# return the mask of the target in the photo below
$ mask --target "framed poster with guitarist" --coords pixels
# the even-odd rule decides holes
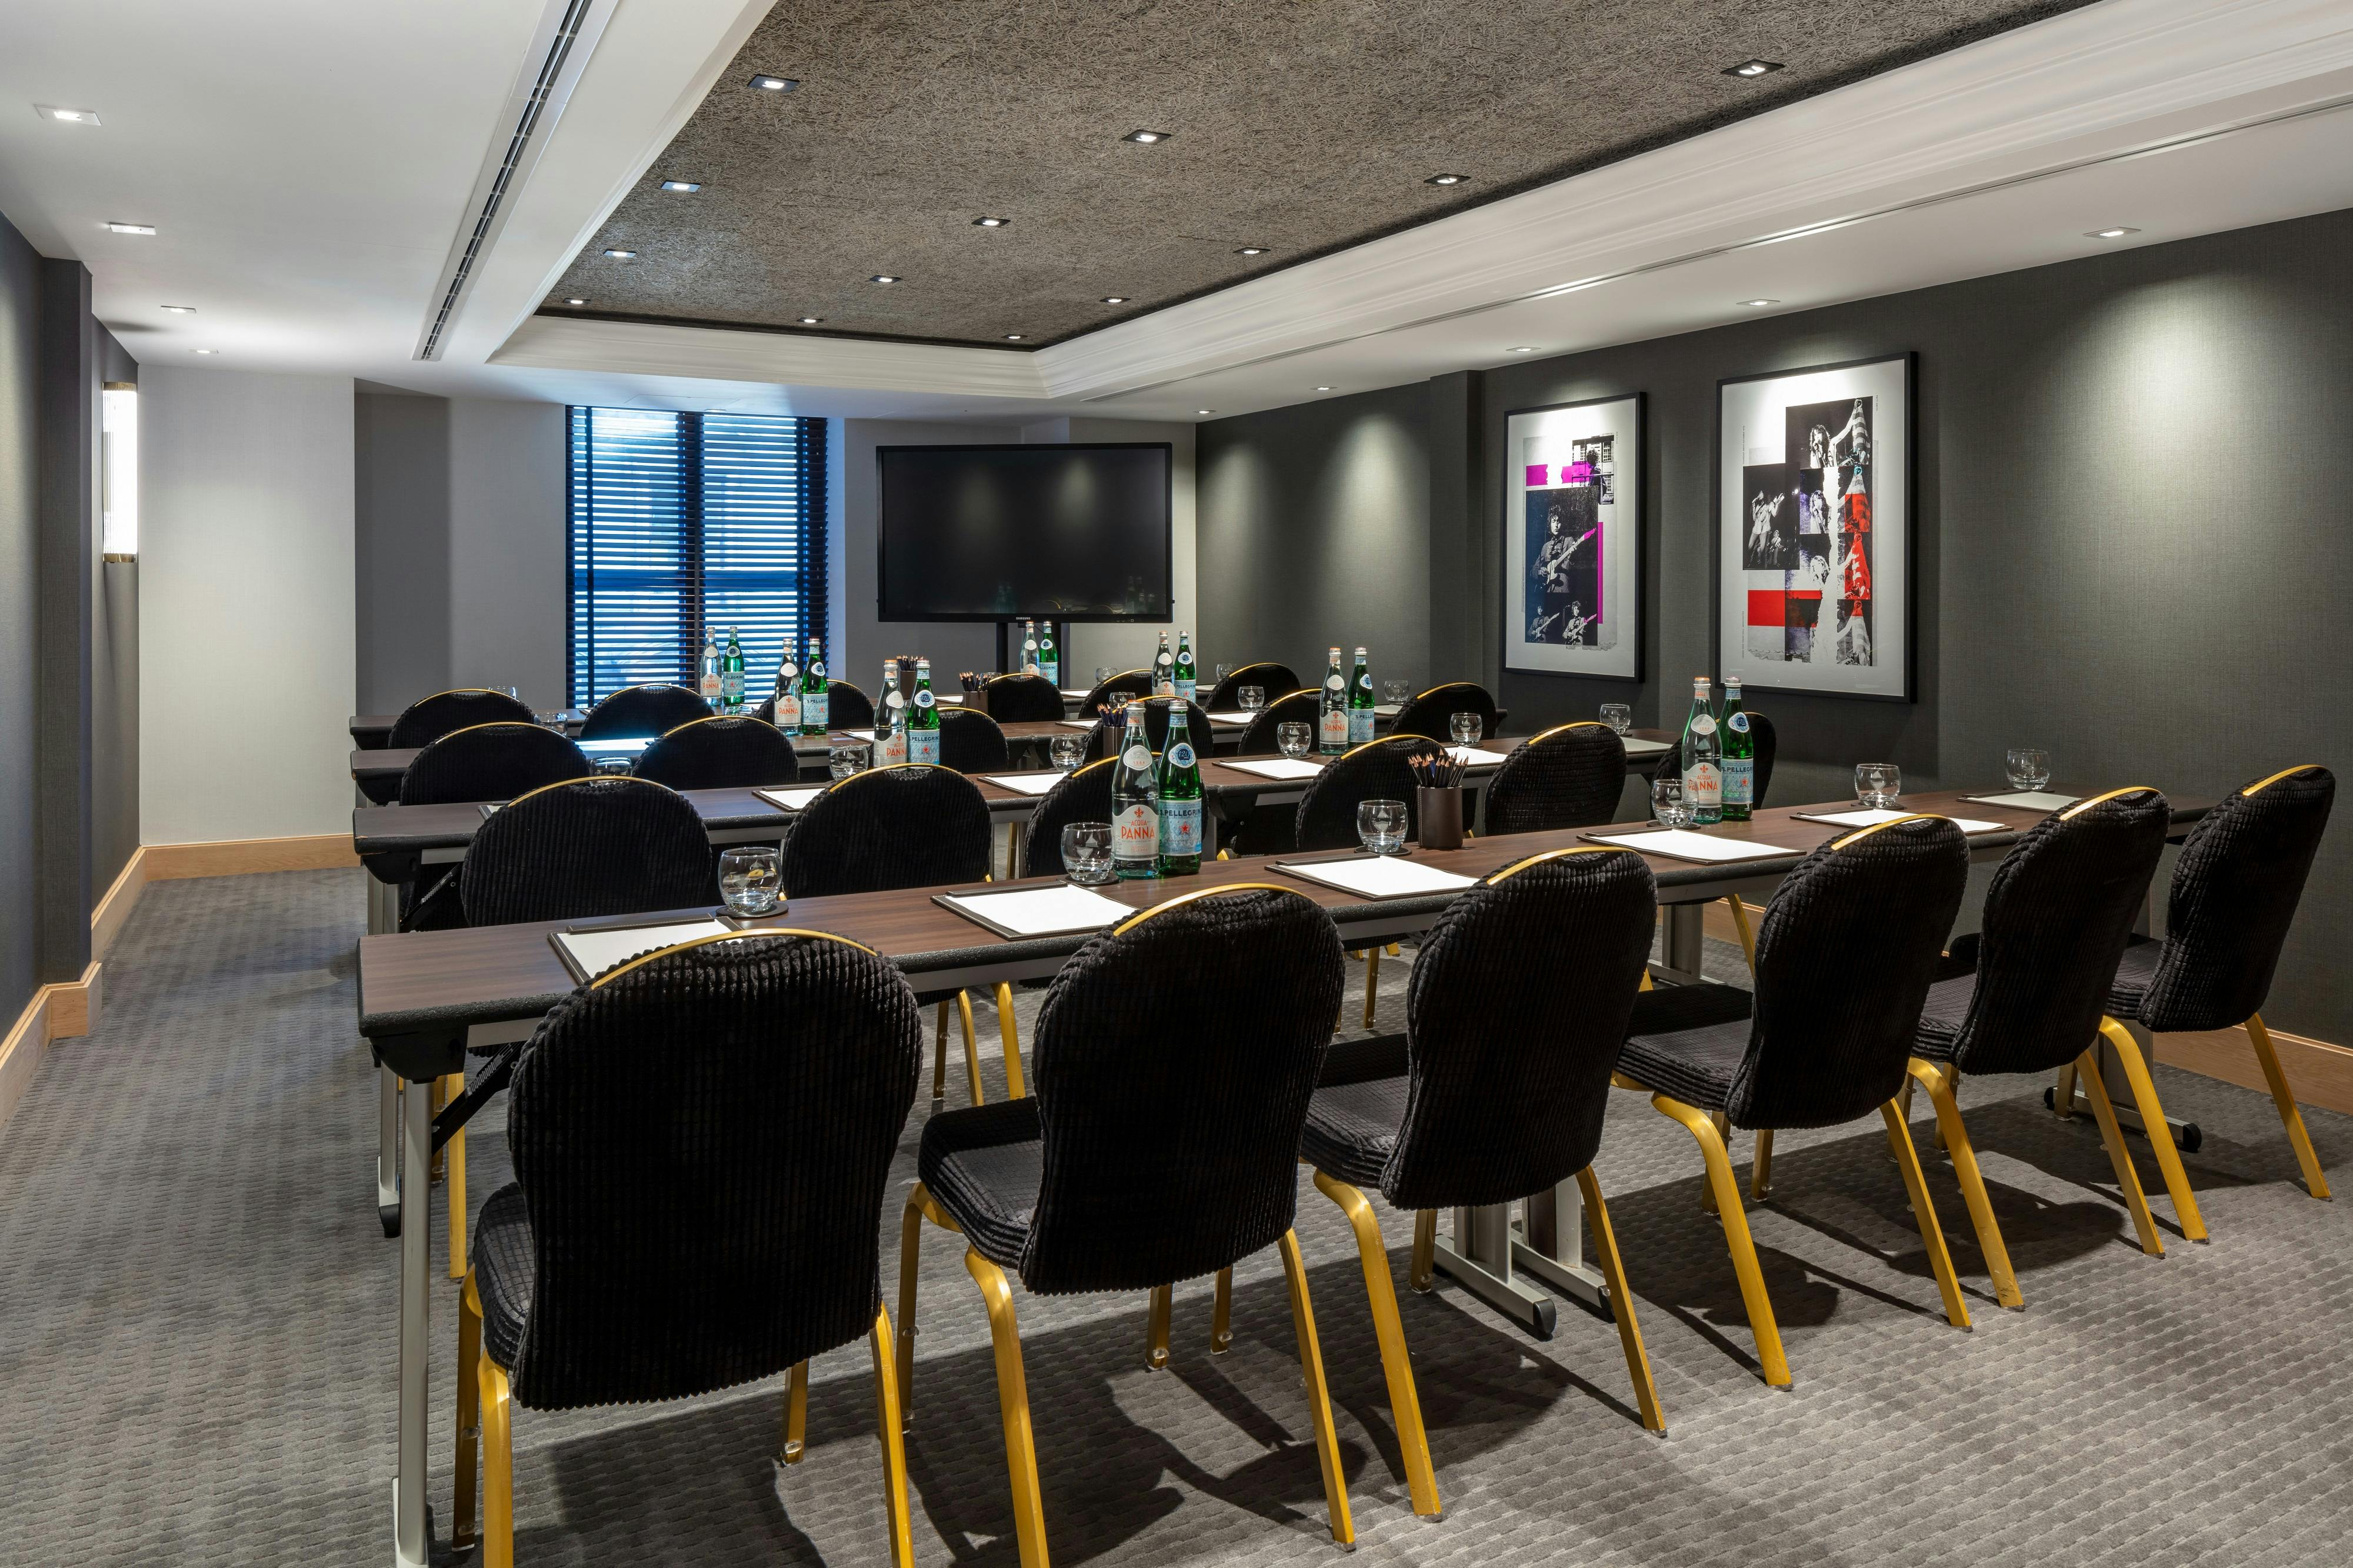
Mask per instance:
[[[1642,672],[1641,571],[1641,395],[1630,395],[1509,412],[1506,416],[1504,535],[1504,668],[1508,669],[1638,681]]]

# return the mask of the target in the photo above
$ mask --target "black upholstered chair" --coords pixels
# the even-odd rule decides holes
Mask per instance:
[[[1022,858],[1018,874],[1023,877],[1060,876],[1068,870],[1061,858],[1060,839],[1063,827],[1073,822],[1109,822],[1111,818],[1111,784],[1115,760],[1108,758],[1085,764],[1065,776],[1040,798],[1024,830]]]
[[[1407,701],[1388,732],[1398,735],[1419,735],[1451,742],[1451,718],[1456,712],[1477,712],[1482,718],[1483,738],[1493,738],[1499,727],[1499,711],[1492,695],[1473,682],[1449,682],[1433,688]]]
[[[535,722],[535,715],[528,705],[504,692],[482,689],[461,689],[439,692],[411,704],[395,720],[385,743],[387,749],[400,750],[418,748],[458,730],[492,722]]]
[[[681,685],[655,683],[624,688],[608,695],[586,714],[580,734],[581,741],[659,737],[685,723],[713,716],[711,707],[695,692]]]
[[[493,722],[454,731],[426,745],[404,770],[397,803],[404,805],[505,801],[549,784],[590,775],[595,770],[575,742],[533,723]],[[460,868],[454,863],[427,883],[412,871],[407,878],[394,876],[404,887],[400,930],[412,931],[463,924],[459,902]]]
[[[1214,731],[1206,709],[1174,697],[1151,697],[1133,700],[1144,703],[1146,740],[1155,757],[1165,749],[1169,711],[1175,707],[1186,708],[1187,732],[1198,754],[1208,756],[1214,751]],[[1089,733],[1085,757],[1091,761],[1113,755],[1124,731],[1126,711],[1123,709],[1103,715]]]
[[[1234,855],[1285,852],[1293,847],[1297,803],[1266,804],[1255,801],[1239,812],[1229,805],[1221,805],[1224,838]],[[1270,691],[1270,700],[1244,729],[1235,752],[1240,757],[1279,755],[1278,725],[1294,721],[1307,724],[1312,737],[1319,714],[1321,693],[1316,688],[1274,695]]]
[[[1308,782],[1295,811],[1293,848],[1303,852],[1357,847],[1361,841],[1357,827],[1357,807],[1370,799],[1398,799],[1406,806],[1408,841],[1418,840],[1417,784],[1409,765],[1410,759],[1440,752],[1444,747],[1419,733],[1382,737],[1355,748],[1334,759]],[[1377,998],[1377,977],[1382,944],[1366,948],[1366,977],[1364,1027],[1373,1027]]]
[[[1002,674],[985,683],[980,691],[987,713],[1000,724],[1018,722],[1053,722],[1064,718],[1063,700],[1057,686],[1041,676],[1022,673]]]
[[[1354,1538],[1303,1262],[1293,1231],[1298,1142],[1341,992],[1340,944],[1331,919],[1302,894],[1268,885],[1240,885],[1179,896],[1089,941],[1055,976],[1038,1024],[1033,1097],[934,1115],[926,1124],[903,1221],[898,1350],[902,1397],[911,1373],[923,1222],[961,1232],[990,1319],[1021,1563],[1042,1568],[1049,1554],[1009,1271],[1038,1295],[1137,1290],[1151,1292],[1150,1364],[1166,1364],[1171,1285],[1205,1275],[1217,1276],[1213,1345],[1228,1337],[1231,1265],[1271,1245],[1282,1249],[1334,1538],[1345,1545]],[[1219,1001],[1229,991],[1255,1000],[1239,1015]],[[1202,973],[1220,977],[1215,993],[1199,984]]]
[[[892,1565],[913,1568],[895,1361],[879,1281],[879,1215],[919,1075],[920,1014],[902,975],[860,944],[809,931],[710,937],[627,963],[576,992],[546,1018],[519,1057],[506,1122],[516,1180],[487,1200],[459,1315],[454,1536],[462,1549],[474,1538],[478,1433],[486,1461],[484,1565],[513,1563],[512,1408],[571,1409],[685,1398],[786,1373],[783,1462],[800,1460],[810,1357],[865,1337],[872,1346]],[[648,1061],[662,1063],[661,1092],[645,1092]]]
[[[1415,1512],[1435,1517],[1440,1505],[1381,1230],[1361,1189],[1371,1186],[1417,1216],[1410,1280],[1418,1290],[1431,1288],[1437,1211],[1546,1197],[1573,1178],[1579,1185],[1645,1426],[1665,1429],[1611,1226],[1591,1163],[1599,1144],[1610,1079],[1653,933],[1656,904],[1652,874],[1636,853],[1573,847],[1537,855],[1495,873],[1453,902],[1424,938],[1409,989],[1406,1033],[1334,1046],[1303,1128],[1301,1150],[1319,1188],[1347,1215],[1356,1239]]]
[[[1240,690],[1245,687],[1261,688],[1270,702],[1278,696],[1296,690],[1302,684],[1297,676],[1290,668],[1272,661],[1261,661],[1239,667],[1219,682],[1203,700],[1203,706],[1218,711],[1230,711],[1240,710]]]
[[[1119,672],[1097,683],[1080,704],[1077,717],[1096,718],[1107,703],[1117,707],[1129,699],[1152,696],[1152,679],[1149,669],[1137,668]]]
[[[1276,694],[1270,692],[1268,703],[1256,713],[1245,728],[1237,747],[1237,754],[1254,756],[1279,754],[1278,725],[1294,721],[1307,723],[1312,732],[1320,714],[1321,689],[1310,688]]]
[[[1725,1148],[1727,1129],[1828,1128],[1880,1111],[1951,1322],[1964,1328],[1970,1322],[1899,1102],[1922,1007],[1965,888],[1969,855],[1960,829],[1948,818],[1912,815],[1849,834],[1816,848],[1781,882],[1759,925],[1753,993],[1710,984],[1659,988],[1637,996],[1618,1067],[1620,1086],[1649,1092],[1655,1108],[1690,1131],[1702,1148],[1714,1207],[1721,1219],[1767,1384],[1786,1386],[1790,1377]],[[1757,1161],[1767,1166],[1770,1144],[1759,1137]]]
[[[833,730],[871,729],[874,721],[874,702],[860,688],[848,681],[830,679],[828,689],[828,726]]]
[[[708,836],[694,807],[671,787],[643,778],[599,776],[571,780],[529,792],[496,811],[477,830],[466,852],[460,893],[468,926],[595,919],[713,904],[718,897]]]
[[[1606,824],[1616,820],[1627,773],[1623,742],[1608,726],[1598,721],[1579,721],[1546,731],[1512,751],[1489,783],[1484,809],[1485,831],[1494,835],[1571,828]]]
[[[975,710],[942,707],[938,710],[940,721],[940,753],[942,765],[964,773],[1006,771],[1010,765],[1010,755],[1004,731],[990,714]]]
[[[753,716],[714,716],[689,721],[656,739],[637,760],[634,775],[681,790],[770,786],[797,783],[800,765],[792,740],[766,721]]]
[[[2190,829],[2176,865],[2169,890],[2166,937],[2160,942],[2137,938],[2126,945],[2106,1006],[2112,1019],[2136,1021],[2153,1033],[2224,1030],[2243,1025],[2312,1197],[2327,1199],[2329,1189],[2268,1031],[2259,1016],[2333,805],[2334,775],[2327,767],[2306,764],[2283,771],[2230,793]],[[2161,1158],[2170,1153],[2169,1139],[2153,1139]],[[2127,1031],[2109,1028],[2111,1042]]]
[[[810,802],[781,849],[780,879],[789,900],[984,881],[990,875],[991,837],[988,807],[977,786],[952,768],[917,764],[869,770],[836,783]],[[935,1107],[944,1101],[947,1016],[951,1002],[960,1013],[972,1102],[981,1104],[984,1095],[969,996],[958,990],[927,994],[922,1000],[937,1007],[933,1100]],[[1013,1051],[1007,1064],[1009,1084],[1017,1097],[1021,1092],[1018,1051]],[[1005,986],[998,989],[1001,1020],[1009,1026],[1013,1014]]]
[[[2000,1305],[2017,1309],[2023,1301],[1953,1093],[1961,1075],[2047,1073],[2073,1062],[2089,1079],[2092,1103],[2144,1250],[2159,1255],[2164,1249],[2105,1088],[2097,1059],[2104,1005],[2134,920],[2158,866],[2170,822],[2170,805],[2156,789],[2136,787],[2108,793],[2046,818],[2024,834],[1998,867],[1988,888],[1981,930],[1956,942],[1924,1004],[1909,1070],[1927,1089]],[[2146,1126],[2162,1128],[2164,1112],[2136,1041],[2117,1026],[2112,1030]],[[2173,1192],[2184,1234],[2202,1239],[2204,1227],[2185,1181]],[[2168,1137],[2153,1140],[2170,1187],[2179,1164]]]

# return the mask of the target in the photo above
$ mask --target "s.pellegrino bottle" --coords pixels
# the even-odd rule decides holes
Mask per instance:
[[[706,704],[717,710],[723,696],[723,656],[715,639],[715,630],[707,626],[705,639],[699,660],[699,693]]]
[[[1346,684],[1341,667],[1341,648],[1335,645],[1328,649],[1328,667],[1321,692],[1317,731],[1318,752],[1327,755],[1337,755],[1348,750],[1349,736]]]
[[[1204,846],[1204,808],[1202,782],[1195,750],[1189,737],[1186,708],[1172,707],[1157,778],[1159,821],[1158,875],[1165,877],[1194,875],[1199,869]]]
[[[903,729],[903,700],[899,688],[899,668],[897,658],[886,658],[881,689],[875,706],[874,766],[883,767],[903,763],[906,759]]]
[[[1711,708],[1709,679],[1694,678],[1694,699],[1679,742],[1684,799],[1690,807],[1694,826],[1715,824],[1723,819],[1723,777],[1719,728]]]
[[[1355,649],[1353,675],[1350,681],[1347,699],[1347,741],[1350,747],[1370,742],[1375,737],[1376,709],[1372,678],[1369,673],[1367,649],[1360,646]]]
[[[904,722],[907,746],[906,763],[936,765],[940,763],[941,719],[931,684],[931,666],[927,658],[917,658],[916,689]]]
[[[1173,694],[1183,699],[1189,703],[1197,700],[1198,675],[1188,634],[1180,630],[1172,671]]]
[[[1052,631],[1053,623],[1050,620],[1044,624],[1039,636],[1036,667],[1036,671],[1040,677],[1058,687],[1060,682],[1060,659]]]
[[[1160,840],[1158,789],[1145,725],[1145,706],[1140,700],[1129,702],[1125,710],[1125,725],[1111,783],[1114,871],[1120,879],[1142,879],[1155,876]]]
[[[1023,674],[1035,674],[1039,672],[1039,649],[1034,622],[1026,619],[1023,623],[1023,637],[1019,668]]]
[[[800,670],[787,637],[785,640],[781,661],[776,677],[772,721],[778,729],[789,734],[797,731],[802,721],[802,698]]]
[[[1749,821],[1754,805],[1754,744],[1749,718],[1743,708],[1741,677],[1727,674],[1720,720],[1723,779],[1722,787],[1722,817],[1728,821]]]
[[[731,626],[723,668],[722,708],[727,713],[738,713],[743,710],[745,687],[745,661],[736,627]]]
[[[1159,637],[1159,646],[1155,660],[1153,677],[1153,691],[1155,696],[1175,696],[1175,661],[1170,649],[1168,634],[1163,631]]]
[[[826,734],[829,726],[829,681],[822,642],[814,635],[807,641],[801,687],[800,707],[801,734],[816,736]]]

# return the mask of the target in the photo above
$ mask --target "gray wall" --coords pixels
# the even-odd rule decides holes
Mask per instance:
[[[1916,523],[1919,701],[1910,705],[1778,695],[1762,700],[1782,738],[1774,800],[1831,799],[1849,790],[1853,762],[1893,759],[1918,788],[1994,784],[2007,745],[2043,743],[2072,787],[2144,782],[2204,797],[2298,762],[2353,768],[2353,742],[2334,717],[2353,702],[2353,672],[2331,653],[2353,595],[2345,503],[2353,488],[2353,301],[2345,285],[2353,213],[2337,213],[1473,374],[1202,426],[1202,578],[1222,633],[1282,643],[1287,617],[1319,622],[1339,593],[1303,576],[1389,549],[1425,568],[1358,618],[1377,661],[1411,675],[1417,644],[1431,675],[1474,675],[1496,689],[1520,733],[1625,699],[1644,725],[1676,721],[1694,674],[1714,673],[1710,493],[1717,379],[1907,350],[1919,353]],[[1509,409],[1634,391],[1646,393],[1645,685],[1500,673],[1497,484]],[[2325,844],[2265,1016],[2280,1028],[2353,1044],[2353,1005],[2339,956],[2353,935],[2353,826],[2339,824]],[[1325,489],[1370,472],[1366,443],[1419,445],[1431,493],[1417,500],[1402,479],[1386,509],[1343,507]]]
[[[40,260],[13,227],[0,219],[0,1031],[11,1026],[36,985],[38,944],[37,736],[38,722],[38,333]]]

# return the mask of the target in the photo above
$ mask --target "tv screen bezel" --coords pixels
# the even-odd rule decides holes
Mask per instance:
[[[901,444],[875,447],[876,486],[877,619],[886,623],[936,622],[997,623],[1020,619],[1051,620],[1065,624],[1168,624],[1174,618],[1174,442],[985,443]],[[1163,456],[1164,522],[1161,572],[1168,591],[1166,613],[1073,615],[1046,608],[1007,611],[893,614],[887,601],[889,576],[887,537],[885,532],[887,458],[893,454],[953,452],[969,454],[1011,451],[1156,451]]]

